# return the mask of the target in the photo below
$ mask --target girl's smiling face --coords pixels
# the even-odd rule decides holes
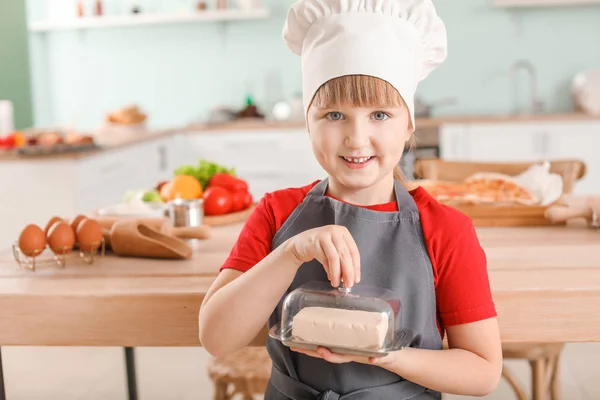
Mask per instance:
[[[388,83],[375,78],[363,76],[350,76],[335,79],[325,84],[316,95],[309,109],[307,117],[313,150],[318,161],[331,178],[330,191],[332,195],[358,204],[367,203],[385,202],[390,200],[390,189],[393,185],[393,172],[400,159],[412,132],[408,109],[399,95]]]

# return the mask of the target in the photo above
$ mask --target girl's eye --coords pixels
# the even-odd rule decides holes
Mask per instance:
[[[342,114],[339,112],[331,112],[326,115],[326,117],[329,119],[334,121],[338,121],[338,120],[342,119]]]
[[[373,115],[374,119],[380,121],[386,120],[389,116],[387,113],[378,111],[380,112],[375,112]]]

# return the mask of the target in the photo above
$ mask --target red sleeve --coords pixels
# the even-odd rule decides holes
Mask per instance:
[[[275,219],[272,207],[265,196],[259,202],[242,229],[234,246],[225,262],[220,269],[230,268],[245,272],[254,266],[270,253],[272,239],[275,233]]]
[[[496,316],[495,306],[492,298],[487,269],[487,259],[484,251],[480,244],[475,230],[470,219],[463,217],[455,220],[457,230],[453,229],[452,240],[447,242],[448,246],[438,254],[438,282],[436,291],[439,315],[445,327],[478,321]]]
[[[271,252],[271,245],[273,237],[296,207],[300,204],[309,191],[319,181],[315,181],[303,187],[281,189],[264,195],[259,202],[242,229],[234,246],[225,262],[219,269],[230,268],[245,272],[258,263]]]

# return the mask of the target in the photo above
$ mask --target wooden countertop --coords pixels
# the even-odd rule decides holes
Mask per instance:
[[[105,256],[93,265],[73,264],[63,269],[55,266],[40,266],[36,272],[17,269],[10,250],[0,254],[0,345],[143,346],[198,346],[197,316],[200,303],[240,231],[241,225],[214,228],[214,237],[197,244],[193,261],[169,261]],[[573,342],[600,341],[600,230],[576,227],[546,227],[542,228],[478,228],[478,234],[488,257],[491,285],[499,316],[502,338],[506,342]],[[264,332],[255,339],[255,344],[264,343]]]
[[[85,158],[103,152],[178,134],[200,134],[204,132],[237,132],[247,130],[279,130],[302,129],[306,124],[302,121],[292,121],[282,122],[249,119],[226,123],[207,123],[195,124],[171,129],[139,132],[133,135],[120,135],[97,150],[80,153],[66,153],[46,156],[32,157],[23,157],[14,153],[0,150],[0,161],[64,160]],[[574,112],[573,113],[523,115],[446,116],[430,118],[417,118],[416,123],[418,130],[424,131],[438,128],[442,125],[449,124],[496,123],[547,122],[582,121],[600,121],[600,116]]]

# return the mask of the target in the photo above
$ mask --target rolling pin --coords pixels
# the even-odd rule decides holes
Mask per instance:
[[[160,232],[165,234],[174,236],[181,239],[200,239],[202,240],[211,238],[211,230],[210,226],[206,225],[195,227],[174,227],[168,218],[144,218],[122,217],[95,217],[96,220],[105,232],[109,232],[115,223],[125,220],[136,220],[140,223]]]
[[[564,223],[571,219],[582,218],[586,220],[592,226],[598,227],[598,216],[600,211],[600,207],[595,207],[590,205],[582,206],[570,206],[556,205],[548,207],[545,213],[546,218],[553,223]]]

